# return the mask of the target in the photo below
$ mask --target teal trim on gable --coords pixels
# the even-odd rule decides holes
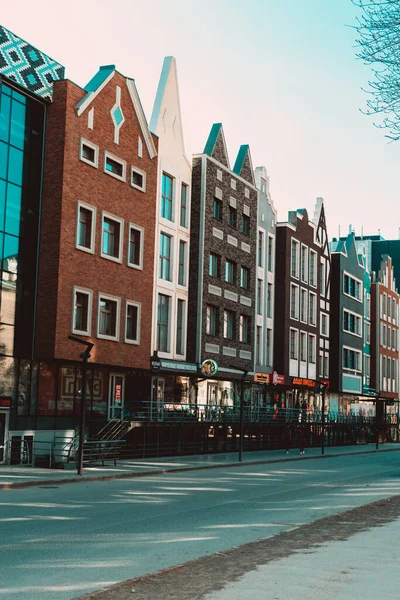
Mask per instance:
[[[89,93],[94,92],[98,89],[107,78],[115,69],[115,65],[108,65],[104,66],[101,66],[99,70],[83,89]]]
[[[246,157],[249,150],[249,145],[241,145],[233,169],[234,173],[240,176],[244,163]]]
[[[213,151],[215,147],[219,134],[222,128],[222,123],[217,123],[212,125],[212,127],[204,149],[203,153],[209,155],[207,156],[212,156]]]
[[[160,115],[160,112],[166,88],[167,83],[171,69],[175,57],[169,56],[170,57],[165,57],[157,90],[153,109],[150,121],[150,132],[156,133],[157,126]]]

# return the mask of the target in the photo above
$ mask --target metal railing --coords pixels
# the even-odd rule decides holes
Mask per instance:
[[[149,422],[160,423],[181,422],[239,423],[240,418],[240,408],[238,404],[230,406],[203,404],[161,403],[144,402],[136,406],[128,406],[124,409],[122,417],[124,421]],[[322,410],[308,410],[295,408],[275,409],[271,406],[261,406],[245,405],[243,411],[243,419],[245,423],[292,423],[304,422],[311,423],[319,423],[322,419]],[[325,411],[325,422],[348,423],[360,423],[371,424],[375,423],[375,416],[367,416],[353,415],[338,411]],[[392,416],[388,414],[385,422],[391,422]]]

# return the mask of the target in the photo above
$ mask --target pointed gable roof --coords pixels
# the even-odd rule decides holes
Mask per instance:
[[[160,138],[161,142],[164,135],[168,138],[168,144],[178,144],[182,153],[190,165],[185,153],[179,91],[176,60],[173,56],[167,56],[164,60],[151,117],[150,122],[150,130]]]
[[[204,149],[203,153],[213,158],[229,169],[230,169],[229,159],[227,149],[225,138],[223,130],[222,123],[215,123],[212,127]]]
[[[75,107],[78,117],[82,114],[95,98],[113,77],[115,73],[115,65],[106,65],[100,67],[99,70],[92,78],[84,88],[87,93],[78,103]]]
[[[245,180],[254,185],[254,176],[252,162],[251,158],[249,145],[241,145],[238,154],[233,170],[236,175],[241,176]]]

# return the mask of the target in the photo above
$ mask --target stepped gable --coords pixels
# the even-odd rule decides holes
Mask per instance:
[[[213,158],[221,164],[230,169],[229,159],[227,149],[222,123],[215,123],[212,127],[207,141],[203,152],[209,156]]]

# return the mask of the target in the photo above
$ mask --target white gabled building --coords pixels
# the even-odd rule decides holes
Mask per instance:
[[[152,352],[157,351],[160,358],[164,360],[161,371],[153,376],[153,400],[156,393],[158,401],[176,399],[176,388],[172,391],[173,385],[165,381],[168,374],[185,372],[185,366],[178,364],[186,361],[187,320],[188,312],[188,282],[190,227],[191,165],[185,154],[176,63],[175,57],[165,57],[150,122],[150,130],[159,137],[158,157],[157,206],[153,308],[152,339]]]

